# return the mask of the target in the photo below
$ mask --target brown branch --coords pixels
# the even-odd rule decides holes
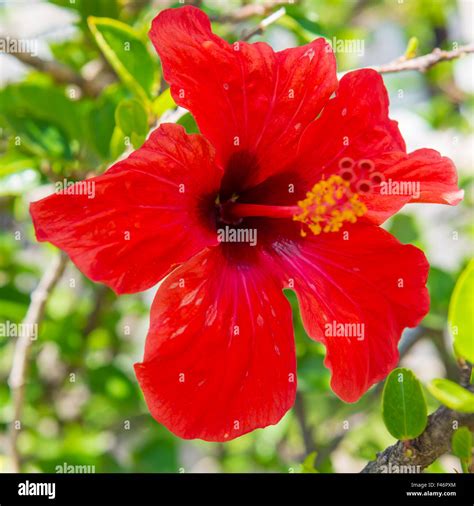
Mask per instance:
[[[366,473],[376,473],[401,472],[400,469],[406,469],[410,472],[420,472],[431,464],[438,458],[450,450],[451,438],[456,427],[467,426],[470,430],[474,430],[474,413],[462,413],[451,410],[444,406],[442,406],[429,416],[427,426],[420,436],[407,442],[400,441],[377,454],[377,458],[367,464],[361,472]],[[471,367],[463,365],[460,384],[468,389]]]
[[[102,86],[94,80],[88,80],[65,65],[52,60],[45,60],[39,57],[26,52],[18,51],[14,51],[10,48],[7,54],[12,56],[22,63],[42,72],[49,74],[57,84],[70,84],[75,85],[81,89],[86,95],[94,97],[98,96],[102,90]],[[4,37],[0,37],[0,41],[8,47],[8,40]]]
[[[419,326],[413,329],[410,329],[410,333],[402,338],[400,342],[399,349],[399,361],[406,356],[415,345],[422,339],[426,337],[426,330],[423,326]],[[383,385],[380,382],[379,385]]]
[[[100,318],[107,300],[109,289],[106,285],[99,285],[95,288],[94,295],[93,308],[86,323],[81,332],[82,336],[86,337],[98,326],[100,322]]]
[[[288,0],[269,0],[260,4],[249,4],[244,6],[229,13],[210,17],[211,21],[223,23],[235,23],[243,21],[255,16],[265,16],[271,12],[274,8],[290,4],[296,4],[298,0],[294,1]]]
[[[301,433],[303,441],[305,454],[308,454],[315,450],[315,444],[312,436],[312,432],[311,428],[307,422],[306,411],[304,402],[304,398],[301,392],[297,390],[296,394],[294,408],[295,415],[301,430]]]
[[[448,51],[437,48],[428,54],[414,58],[408,59],[406,57],[402,57],[390,63],[378,66],[370,67],[380,73],[390,73],[399,72],[407,70],[413,70],[422,72],[426,72],[431,67],[440,62],[453,60],[463,56],[469,53],[474,53],[474,44],[470,44],[461,46],[456,49]]]
[[[451,438],[454,431],[453,427],[455,422],[460,426],[468,426],[470,430],[474,430],[474,414],[457,413],[443,406],[437,409],[434,413],[430,415],[427,427],[421,436],[411,441],[408,447],[413,453],[412,457],[407,454],[407,448],[401,440],[377,455],[377,459],[368,463],[361,472],[364,473],[386,473],[396,469],[401,470],[403,465],[414,472],[419,472],[431,464],[438,458],[450,450]]]
[[[14,472],[20,472],[21,460],[17,446],[17,441],[21,426],[17,427],[21,421],[23,410],[26,376],[29,354],[32,344],[36,338],[36,332],[43,319],[47,300],[63,273],[67,262],[67,257],[61,252],[42,277],[37,287],[31,294],[31,301],[26,315],[22,323],[25,331],[20,333],[15,346],[11,370],[8,382],[10,387],[13,407],[13,416],[9,434],[10,452],[12,460],[12,465]]]
[[[255,27],[250,30],[243,33],[240,40],[246,41],[255,35],[262,34],[265,29],[270,25],[286,14],[286,11],[284,7],[282,7],[271,14],[258,23]]]
[[[455,361],[453,358],[451,353],[447,346],[447,340],[445,339],[443,331],[427,328],[426,331],[428,337],[435,347],[438,353],[438,355],[443,364],[446,371],[446,378],[456,382],[459,372],[459,371]]]

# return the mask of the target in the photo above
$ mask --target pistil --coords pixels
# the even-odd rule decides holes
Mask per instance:
[[[236,203],[232,206],[231,211],[232,215],[239,218],[250,217],[259,217],[282,218],[291,218],[300,210],[298,206],[288,206],[266,205],[254,204]]]
[[[302,223],[315,235],[322,233],[339,231],[345,222],[353,223],[367,211],[365,204],[359,200],[359,195],[351,189],[351,183],[338,175],[332,175],[328,179],[324,179],[319,182],[306,194],[306,198],[300,201],[294,206],[263,205],[259,204],[233,203],[228,211],[235,218],[240,219],[248,217],[286,218]],[[302,228],[301,235],[305,236],[307,232]]]

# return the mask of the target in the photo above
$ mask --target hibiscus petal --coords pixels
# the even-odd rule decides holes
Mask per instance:
[[[55,194],[32,204],[30,209],[38,240],[50,242],[66,252],[81,271],[92,280],[103,282],[119,293],[130,293],[147,289],[155,284],[168,273],[173,266],[186,260],[207,246],[218,244],[210,207],[218,192],[222,172],[213,165],[214,151],[201,135],[187,135],[180,125],[164,124],[154,131],[144,145],[126,159],[115,164],[104,174],[75,185],[64,192]],[[80,194],[81,189],[91,188],[92,192]]]
[[[348,402],[356,401],[373,384],[383,379],[398,362],[397,344],[403,328],[416,326],[429,309],[429,297],[425,285],[429,266],[423,253],[413,246],[401,244],[387,232],[373,224],[356,224],[339,233],[328,233],[306,238],[298,242],[278,242],[273,245],[278,271],[286,273],[287,286],[295,289],[299,300],[302,319],[308,334],[325,345],[327,349],[326,364],[332,371],[331,387],[338,396]]]
[[[389,193],[384,193],[380,185],[373,185],[372,192],[362,198],[368,209],[366,218],[380,224],[397,211],[405,204],[412,201],[457,204],[462,197],[462,191],[458,190],[456,170],[451,160],[440,156],[437,151],[424,149],[407,154],[405,144],[395,121],[389,119],[388,114],[389,99],[381,76],[373,70],[364,69],[346,74],[341,80],[336,97],[329,102],[321,116],[306,129],[301,138],[298,160],[295,164],[300,174],[306,174],[306,184],[309,188],[323,176],[327,176],[339,172],[339,162],[345,158],[350,158],[355,162],[362,160],[371,160],[376,171],[383,174],[386,180],[391,179],[395,184]],[[402,182],[410,184],[404,186],[405,190],[399,190]],[[418,191],[422,194],[419,199],[414,198]]]
[[[185,438],[198,438],[210,441],[226,441],[258,428],[277,423],[294,402],[296,379],[294,342],[290,307],[279,285],[261,260],[249,264],[231,261],[223,253],[223,246],[202,252],[172,273],[160,286],[151,309],[151,325],[146,344],[144,362],[134,367],[150,411],[154,418],[178,436]]]
[[[431,149],[420,149],[411,153],[404,159],[397,164],[389,168],[385,171],[386,177],[391,178],[395,181],[404,182],[419,182],[419,195],[411,195],[410,202],[438,203],[443,204],[455,205],[461,201],[463,197],[463,190],[459,190],[457,185],[458,181],[456,170],[453,162],[449,158],[441,156],[439,152]]]
[[[230,44],[213,34],[208,17],[200,10],[191,6],[165,10],[155,18],[149,35],[161,59],[165,79],[171,84],[171,92],[176,102],[193,113],[201,131],[215,145],[219,161],[232,172],[239,172],[228,177],[250,184],[258,182],[280,170],[293,158],[301,132],[318,114],[337,86],[335,59],[329,45],[321,38],[308,45],[275,53],[268,44],[238,42]]]

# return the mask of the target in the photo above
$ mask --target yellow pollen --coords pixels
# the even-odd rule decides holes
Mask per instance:
[[[298,221],[307,225],[313,234],[318,235],[323,232],[336,232],[340,230],[345,222],[355,223],[367,210],[365,204],[359,200],[359,195],[351,191],[350,186],[350,182],[337,175],[332,175],[326,180],[322,180],[313,186],[312,190],[308,192],[305,199],[297,203],[301,211],[293,216],[293,221]],[[301,235],[306,237],[306,232],[301,229]]]

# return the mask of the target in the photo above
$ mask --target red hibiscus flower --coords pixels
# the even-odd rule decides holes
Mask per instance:
[[[207,16],[194,6],[165,10],[154,19],[150,36],[160,56],[164,74],[176,103],[192,112],[203,135],[188,135],[180,125],[161,124],[142,147],[95,179],[95,199],[79,193],[55,194],[30,206],[38,241],[48,241],[65,251],[87,277],[110,286],[119,294],[145,290],[162,281],[153,303],[143,362],[134,367],[152,416],[180,437],[225,442],[257,428],[277,423],[295,401],[296,365],[290,305],[282,292],[283,288],[295,289],[307,333],[327,348],[326,364],[332,373],[331,387],[342,400],[353,402],[397,365],[397,345],[403,328],[416,326],[428,311],[429,299],[425,284],[429,266],[423,253],[413,246],[401,244],[378,225],[410,201],[455,204],[462,198],[453,162],[426,148],[408,154],[396,122],[388,119],[388,97],[381,77],[372,70],[348,72],[338,83],[334,56],[323,38],[302,47],[275,52],[266,43],[228,43],[213,34]]]

